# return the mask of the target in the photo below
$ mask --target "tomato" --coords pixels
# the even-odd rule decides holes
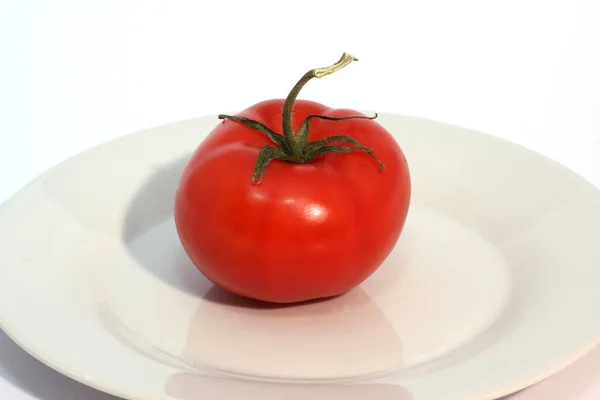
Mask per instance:
[[[175,222],[182,246],[196,267],[214,284],[237,295],[274,303],[290,303],[342,294],[359,285],[379,267],[397,243],[405,222],[410,202],[411,188],[409,169],[402,150],[391,134],[370,116],[348,109],[334,109],[313,101],[296,99],[300,90],[310,79],[331,74],[356,59],[345,53],[337,64],[307,72],[291,91],[287,98],[262,101],[232,116],[219,115],[222,120],[193,153],[181,175],[175,199]]]

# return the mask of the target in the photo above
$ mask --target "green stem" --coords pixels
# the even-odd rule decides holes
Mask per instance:
[[[219,114],[218,117],[220,119],[227,119],[239,122],[247,126],[264,134],[268,137],[275,143],[284,149],[286,149],[286,144],[281,135],[273,131],[265,125],[257,121],[244,117],[238,116],[234,116],[223,114]]]
[[[296,141],[292,125],[292,119],[291,117],[294,103],[299,93],[306,83],[313,78],[320,78],[333,73],[345,67],[353,61],[358,61],[356,58],[348,53],[343,53],[343,54],[339,61],[330,66],[321,68],[313,69],[304,74],[303,76],[296,84],[289,93],[284,103],[282,113],[282,130],[284,138],[291,151],[293,156],[300,158],[301,156],[301,150],[297,144]]]
[[[320,78],[338,71],[357,59],[348,53],[344,53],[339,61],[328,67],[313,69],[307,72],[296,84],[289,93],[284,103],[282,111],[282,134],[277,133],[262,123],[242,116],[236,116],[221,114],[219,118],[242,124],[267,136],[274,145],[265,145],[258,154],[252,180],[256,184],[260,184],[267,167],[272,161],[277,160],[299,164],[305,164],[317,157],[332,153],[346,153],[354,151],[363,151],[380,164],[380,171],[384,171],[384,163],[374,155],[375,149],[368,148],[349,136],[335,135],[325,139],[309,142],[309,127],[312,117],[332,121],[341,121],[353,119],[362,119],[371,120],[377,118],[377,114],[372,117],[361,115],[353,115],[341,117],[334,117],[323,115],[311,114],[306,117],[295,134],[292,125],[292,115],[293,107],[299,93],[306,83],[313,78]],[[345,143],[345,146],[331,144],[335,142]]]

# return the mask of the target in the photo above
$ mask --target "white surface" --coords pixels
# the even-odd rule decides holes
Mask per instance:
[[[377,272],[350,293],[327,301],[273,309],[237,299],[213,287],[189,262],[173,228],[172,211],[175,189],[185,161],[218,120],[215,115],[157,127],[105,144],[65,162],[33,181],[0,210],[0,324],[10,336],[49,365],[85,383],[128,398],[185,400],[198,391],[224,397],[237,386],[248,400],[285,397],[348,400],[347,393],[337,386],[315,387],[234,382],[229,387],[217,373],[287,381],[370,381],[353,389],[364,398],[432,400],[443,398],[485,400],[520,389],[561,369],[600,342],[600,269],[600,191],[583,179],[550,160],[512,144],[473,131],[434,122],[382,113],[377,120],[401,143],[411,167],[412,190],[411,209],[400,242]]]
[[[329,64],[341,51],[353,51],[362,61],[344,71],[344,79],[332,78],[308,85],[302,95],[331,105],[398,112],[460,124],[515,141],[546,154],[600,185],[600,80],[600,27],[597,23],[600,5],[595,1],[418,1],[391,2],[380,0],[352,3],[304,1],[301,6],[272,1],[169,2],[165,1],[107,1],[101,2],[4,0],[0,7],[0,199],[5,199],[39,173],[63,159],[99,142],[145,127],[204,114],[240,108],[264,98],[284,96],[300,74],[308,68]],[[35,363],[0,336],[0,399],[105,399]],[[569,370],[532,390],[524,392],[519,399],[595,399],[600,397],[600,353],[595,353]],[[241,68],[254,78],[246,80]],[[281,33],[286,28],[290,31],[285,39]],[[221,83],[226,75],[229,85]]]

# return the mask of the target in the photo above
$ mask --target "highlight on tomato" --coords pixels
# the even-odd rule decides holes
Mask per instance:
[[[182,246],[198,270],[217,286],[241,296],[274,303],[291,303],[340,295],[359,285],[381,265],[397,243],[407,216],[411,194],[410,173],[402,149],[391,134],[371,116],[349,109],[334,109],[313,101],[297,99],[300,91],[311,79],[331,75],[357,59],[345,52],[340,60],[331,66],[309,70],[296,84],[286,98],[261,101],[234,115],[218,115],[221,121],[192,154],[181,176],[176,194],[174,211],[176,227]]]

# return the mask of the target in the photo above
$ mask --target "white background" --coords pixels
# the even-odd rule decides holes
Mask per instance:
[[[201,115],[238,110],[266,98],[283,97],[306,70],[331,64],[346,50],[361,60],[335,75],[309,83],[300,95],[336,107],[393,112],[438,120],[480,130],[524,145],[557,160],[600,187],[600,1],[485,1],[481,0],[343,1],[132,0],[70,1],[0,0],[0,203],[37,175],[64,159],[94,145],[140,129]],[[0,334],[0,399],[103,400],[110,398],[74,383],[35,362]],[[521,400],[584,400],[600,398],[600,349],[576,365],[542,384],[513,398]]]

